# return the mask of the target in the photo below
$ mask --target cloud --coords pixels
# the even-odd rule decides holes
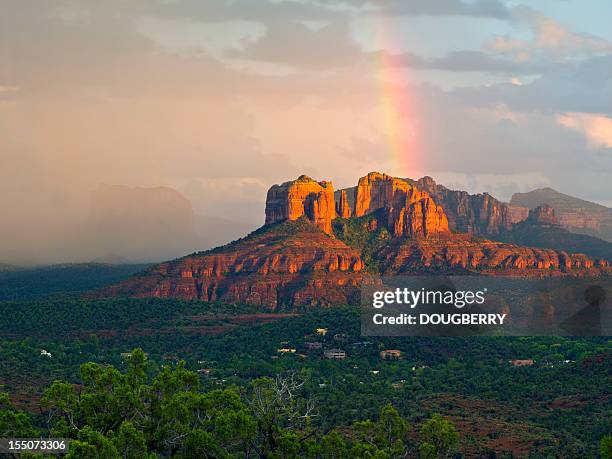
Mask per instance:
[[[498,0],[478,0],[474,1],[456,0],[387,0],[383,2],[372,2],[369,0],[354,0],[350,1],[334,0],[323,0],[321,3],[329,5],[357,5],[366,6],[366,12],[397,16],[463,16],[484,17],[502,19],[510,18],[510,12],[503,2]]]
[[[520,173],[507,174],[485,173],[479,174],[439,171],[434,173],[437,182],[443,184],[448,188],[452,189],[465,190],[472,193],[480,193],[485,191],[499,199],[509,201],[512,195],[517,192],[525,192],[540,188],[546,187],[551,185],[551,178],[542,172],[528,171]]]
[[[593,149],[597,149],[603,147],[612,148],[612,117],[586,113],[569,113],[556,116],[556,119],[559,124],[565,127],[576,130],[584,134],[588,141],[589,146]]]
[[[352,38],[349,24],[345,19],[323,24],[320,28],[314,29],[301,22],[292,21],[274,22],[267,25],[265,34],[258,40],[245,46],[242,50],[234,50],[227,53],[228,57],[279,63],[301,68],[308,68],[326,70],[353,64],[364,57],[364,53]]]
[[[609,102],[612,98],[612,79],[608,70],[612,67],[612,55],[594,57],[577,62],[572,62],[552,64],[545,69],[540,76],[531,82],[519,86],[508,83],[492,85],[485,87],[459,89],[454,92],[455,96],[461,98],[464,102],[478,106],[491,106],[501,103],[505,104],[515,110],[537,110],[551,113],[568,112],[576,112],[612,114],[612,107]]]
[[[510,36],[497,36],[488,43],[488,48],[497,53],[510,56],[517,62],[540,59],[544,57],[548,59],[573,58],[612,53],[612,43],[602,38],[584,33],[577,33],[571,31],[552,18],[525,6],[518,6],[513,9],[513,16],[517,25],[525,27],[530,31],[531,35],[530,39],[514,38]]]
[[[539,73],[545,70],[548,66],[533,62],[519,62],[480,51],[474,50],[466,50],[464,51],[454,51],[443,57],[437,58],[428,58],[407,54],[404,58],[406,67],[431,69],[462,72],[483,72],[495,74],[504,74],[508,75],[525,74],[530,75]]]

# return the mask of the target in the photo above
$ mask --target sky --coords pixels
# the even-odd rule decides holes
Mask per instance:
[[[612,205],[612,27],[612,3],[607,0],[207,0],[0,0],[0,204],[3,210],[0,251],[29,237],[42,240],[88,213],[91,192],[102,184],[174,188],[189,199],[196,213],[261,225],[267,188],[273,184],[293,179],[304,173],[320,180],[332,180],[336,188],[355,185],[358,178],[373,170],[416,179],[426,174],[448,187],[488,193],[506,201],[515,193],[548,186],[584,199]]]

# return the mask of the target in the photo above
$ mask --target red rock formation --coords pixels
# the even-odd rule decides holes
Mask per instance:
[[[437,204],[442,206],[448,218],[450,228],[458,231],[475,235],[494,236],[512,228],[512,217],[508,205],[497,200],[487,193],[471,195],[464,191],[451,190],[435,182],[431,177],[426,176],[415,182],[416,186],[429,193]]]
[[[527,207],[510,204],[508,206],[509,211],[510,223],[515,224],[526,220],[529,214],[529,208]]]
[[[105,289],[96,296],[127,295],[141,297],[177,298],[262,305],[270,308],[324,306],[357,302],[361,283],[368,281],[364,259],[383,274],[407,273],[475,273],[489,275],[511,275],[524,277],[610,275],[612,271],[607,261],[591,259],[584,255],[546,249],[538,249],[479,239],[467,234],[450,233],[445,213],[428,193],[403,180],[372,172],[360,180],[355,202],[356,214],[374,213],[361,224],[366,234],[348,239],[359,248],[350,247],[339,239],[323,232],[331,232],[331,219],[335,213],[332,186],[325,182],[318,183],[304,176],[295,181],[272,187],[269,191],[266,212],[266,223],[286,222],[272,226],[265,226],[241,240],[216,249],[160,264],[116,286]],[[359,240],[377,239],[387,227],[395,238],[387,235],[382,246],[361,246]],[[495,206],[486,194],[481,196],[479,210],[492,210]],[[490,211],[483,222],[499,221],[500,213]],[[550,212],[545,208],[536,213],[550,222]]]
[[[562,226],[572,231],[592,235],[612,242],[612,209],[599,204],[587,201],[564,194],[550,188],[544,188],[525,193],[515,193],[511,200],[511,205],[526,207],[532,209],[542,204],[546,204],[554,208],[556,216]]]
[[[358,301],[360,284],[373,280],[365,272],[365,267],[358,251],[306,224],[297,221],[284,224],[294,226],[265,228],[236,243],[211,251],[160,264],[113,287],[106,288],[95,296],[122,296],[171,298],[261,305],[273,309],[283,306],[296,307],[329,306],[339,304],[352,304]],[[458,274],[506,275],[528,277],[608,275],[612,273],[609,263],[603,260],[595,261],[581,254],[572,255],[548,249],[537,249],[490,241],[477,240],[466,234],[447,234],[426,238],[396,238],[374,255],[381,274],[413,273],[417,274],[448,272]]]
[[[265,223],[270,224],[290,220],[297,220],[304,215],[319,228],[329,234],[332,230],[331,222],[335,217],[335,205],[333,187],[331,182],[317,182],[309,177],[302,175],[296,180],[273,186],[268,191],[265,210],[266,218]]]
[[[569,254],[553,250],[524,247],[499,242],[476,240],[465,234],[453,234],[427,239],[399,240],[383,249],[378,255],[382,272],[388,274],[400,272],[421,272],[429,270],[451,270],[459,273],[469,271],[483,274],[512,275],[531,277],[570,275],[600,275],[602,269],[609,273],[609,263],[604,260],[593,260],[582,254]]]
[[[348,200],[346,190],[340,190],[340,198],[336,206],[336,212],[339,217],[344,218],[350,218],[352,214],[350,206]]]
[[[364,267],[358,251],[317,230],[309,229],[297,222],[293,222],[253,234],[247,238],[219,249],[186,257],[157,265],[141,275],[133,277],[118,285],[104,290],[99,296],[129,295],[139,297],[180,298],[184,299],[262,305],[274,308],[280,305],[303,306],[346,304],[356,297],[362,278],[361,272]]]
[[[544,204],[533,209],[529,211],[527,221],[532,224],[549,225],[559,225],[559,221],[556,217],[554,209],[548,205]]]
[[[447,218],[442,208],[436,205],[427,192],[422,191],[404,180],[376,172],[372,172],[359,180],[356,193],[355,216],[362,216],[383,208],[388,218],[387,225],[394,236],[428,236],[449,231]]]

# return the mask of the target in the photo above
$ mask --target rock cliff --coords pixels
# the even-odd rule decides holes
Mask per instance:
[[[349,218],[352,216],[352,212],[351,207],[349,203],[346,190],[340,190],[340,197],[336,205],[336,212],[339,217],[344,218]]]
[[[548,205],[544,204],[529,211],[528,217],[526,221],[531,224],[548,225],[559,225],[559,221],[556,216],[553,208]]]
[[[555,209],[555,213],[561,225],[573,232],[591,235],[612,242],[612,209],[599,204],[587,201],[562,193],[550,188],[544,188],[525,193],[514,193],[510,205],[533,209],[545,203]]]
[[[511,229],[513,224],[512,217],[507,204],[500,202],[487,193],[472,195],[464,191],[451,190],[437,183],[430,177],[426,176],[415,182],[416,186],[430,194],[436,203],[442,207],[446,214],[451,228],[457,231],[480,236],[494,236]]]
[[[600,274],[600,269],[609,270],[610,263],[604,260],[594,260],[582,254],[571,254],[561,251],[524,247],[506,243],[483,240],[476,240],[466,234],[454,234],[449,236],[426,239],[419,239],[403,241],[399,240],[386,246],[378,253],[379,265],[384,274],[403,272],[438,272],[442,270],[457,273],[468,272],[493,275],[507,275],[529,277]]]
[[[335,217],[335,203],[332,183],[324,181],[318,182],[303,174],[296,180],[273,186],[268,190],[265,212],[266,217],[265,221],[266,225],[288,220],[293,221],[305,216],[319,228],[326,233],[331,233],[331,222]]]
[[[420,190],[403,179],[392,177],[375,171],[359,179],[356,194],[354,216],[359,217],[383,209],[387,216],[387,226],[394,236],[399,237],[429,236],[440,233],[449,233],[447,218],[442,208],[436,205],[428,193]]]
[[[526,220],[529,214],[530,209],[527,207],[510,204],[508,204],[509,214],[511,224],[515,224]]]
[[[327,182],[317,182],[305,176],[270,189],[266,209],[266,225],[242,239],[222,247],[160,264],[118,285],[99,291],[96,296],[124,295],[254,304],[273,309],[336,305],[358,302],[360,284],[370,278],[367,274],[438,273],[500,275],[531,277],[558,276],[595,276],[612,274],[609,262],[559,250],[526,247],[507,242],[495,242],[465,233],[450,232],[445,212],[425,190],[408,181],[377,173],[372,173],[360,179],[354,198],[354,215],[347,218],[348,195],[340,192],[338,211],[344,218],[331,222],[336,214],[332,185]],[[504,212],[495,200],[486,195],[472,197],[450,191],[447,196],[461,209],[464,222],[482,230],[495,226],[492,222],[503,222]],[[554,211],[544,206],[530,214],[535,226],[566,231],[554,224]],[[430,183],[425,184],[438,193],[445,193]]]
[[[349,302],[358,293],[357,288],[361,280],[361,272],[364,267],[358,251],[325,234],[301,217],[298,221],[289,221],[273,227],[264,227],[241,240],[214,250],[189,256],[157,265],[144,273],[105,291],[105,295],[127,295],[141,297],[178,298],[195,300],[264,305],[274,309],[281,305],[296,307],[318,305],[322,306]]]

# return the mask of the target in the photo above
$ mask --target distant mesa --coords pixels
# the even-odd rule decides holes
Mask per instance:
[[[562,226],[556,214],[556,210],[546,204],[530,209],[526,219],[514,225],[511,232],[503,234],[501,240],[521,245],[525,245],[562,251],[572,253],[582,253],[590,257],[608,260],[612,260],[612,243],[590,235],[571,232],[566,228]]]
[[[131,264],[132,262],[128,259],[117,254],[112,253],[104,256],[98,257],[91,260],[91,263],[101,264],[114,265],[118,265]]]
[[[89,239],[89,244],[101,253],[97,258],[103,259],[109,254],[115,254],[133,260],[157,260],[172,257],[193,249],[202,243],[196,232],[195,215],[190,201],[174,189],[167,187],[131,187],[119,185],[100,185],[91,195],[91,210],[84,233],[85,237]]]
[[[544,188],[525,193],[517,193],[512,196],[510,205],[516,208],[534,209],[539,206],[545,204],[553,208],[561,226],[573,232],[591,235],[612,242],[612,209],[599,204],[587,201],[561,193],[551,188]]]

